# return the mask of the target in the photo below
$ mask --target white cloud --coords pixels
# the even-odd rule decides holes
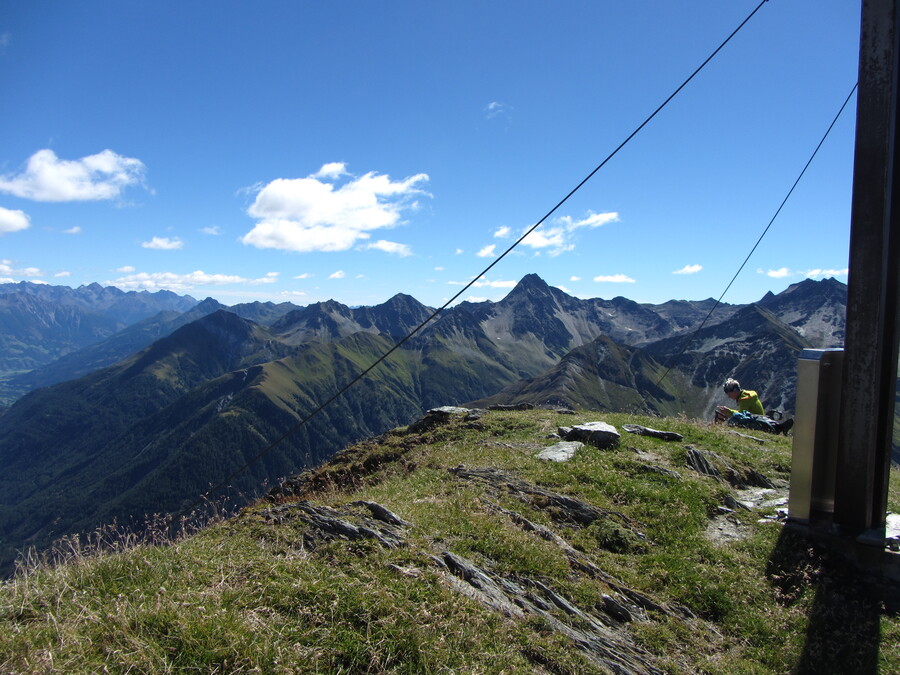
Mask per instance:
[[[397,226],[404,211],[416,208],[415,195],[426,194],[419,186],[430,178],[424,173],[393,182],[388,176],[371,172],[348,181],[339,187],[324,181],[347,175],[341,163],[325,164],[317,173],[301,179],[276,179],[261,188],[247,213],[259,222],[240,240],[247,245],[300,252],[325,251],[346,251],[359,241],[371,238],[370,231]]]
[[[302,274],[294,276],[293,279],[301,280],[313,277],[314,275],[311,273],[302,273]]]
[[[565,229],[560,227],[549,227],[547,228],[539,228],[526,236],[521,243],[535,249],[540,249],[549,248],[548,254],[554,257],[564,252],[575,249],[573,244],[567,242],[567,233]]]
[[[697,264],[693,264],[691,265],[687,265],[680,269],[672,272],[673,274],[680,275],[690,275],[695,274],[699,272],[703,269],[701,265]]]
[[[458,247],[455,251],[455,255],[459,255],[465,252],[464,251],[464,250],[459,248]]]
[[[141,245],[144,248],[158,250],[175,250],[182,249],[184,245],[182,241],[178,238],[171,239],[164,237],[154,237],[148,242],[142,242]]]
[[[67,277],[71,276],[71,272],[67,271],[62,271],[55,274],[54,275],[55,278],[60,278]]]
[[[338,270],[330,275],[328,278],[331,279],[341,279],[345,277],[346,273],[342,270]]]
[[[125,274],[129,274],[136,271],[136,268],[132,266],[122,266],[124,267],[117,268],[115,271],[119,273]]]
[[[79,226],[74,226],[62,232],[65,234],[79,234],[82,232],[82,228]]]
[[[211,226],[207,227],[201,228],[201,232],[208,235],[221,235],[221,230],[219,226]]]
[[[512,109],[508,105],[500,102],[493,101],[484,107],[484,112],[487,119],[493,119],[506,114]]]
[[[535,249],[550,249],[546,252],[552,257],[558,256],[562,253],[574,250],[575,246],[573,239],[577,230],[584,228],[596,228],[611,222],[619,222],[619,216],[617,212],[594,213],[588,210],[588,215],[582,219],[576,220],[569,216],[563,216],[554,220],[552,225],[543,225],[526,236],[521,243]],[[525,227],[522,232],[526,232],[529,228]]]
[[[555,286],[560,290],[561,290],[565,293],[571,295],[572,293],[567,287],[560,285]]]
[[[499,228],[495,231],[493,236],[496,238],[507,238],[510,234],[511,228],[507,226],[504,226]]]
[[[53,202],[107,200],[118,197],[126,187],[143,183],[145,167],[140,160],[122,156],[108,150],[76,160],[60,160],[52,150],[44,149],[38,151],[29,158],[24,169],[18,174],[0,176],[0,192],[36,201]]]
[[[348,174],[345,163],[339,162],[334,162],[323,165],[313,176],[316,178],[321,178],[334,180]]]
[[[408,245],[382,240],[380,240],[366,246],[365,248],[379,250],[388,253],[397,255],[400,257],[406,257],[412,255],[412,251]]]
[[[487,287],[490,288],[514,288],[518,282],[514,280],[500,280],[488,281],[481,278],[471,284],[472,287],[479,288]],[[466,286],[468,282],[449,281],[448,284],[451,285]]]
[[[596,228],[611,222],[619,222],[619,216],[617,212],[595,213],[589,211],[587,216],[580,220],[574,220],[569,216],[560,217],[558,221],[570,232],[583,227]]]
[[[20,210],[13,210],[0,207],[0,235],[13,232],[20,231],[26,229],[30,226],[30,219],[28,215]]]
[[[248,284],[255,285],[260,284],[271,283],[276,280],[270,275],[259,279],[250,279],[235,275],[211,274],[198,270],[187,274],[178,274],[165,272],[159,273],[142,273],[130,274],[116,279],[103,282],[103,285],[112,285],[124,290],[170,290],[176,292],[188,292],[198,287],[227,285],[232,284]]]
[[[807,271],[804,276],[807,278],[818,278],[833,277],[846,276],[850,273],[848,268],[842,269],[815,269]]]
[[[577,276],[571,276],[570,279],[571,282],[576,282],[581,281],[581,277]]]
[[[787,277],[792,274],[789,268],[783,267],[777,270],[769,270],[765,273],[767,277],[779,279]],[[762,270],[758,270],[758,271],[762,273]]]
[[[15,261],[5,259],[0,261],[0,274],[5,276],[32,277],[42,276],[40,269],[34,267],[18,268],[13,267]]]
[[[482,258],[491,257],[495,257],[495,251],[496,245],[492,244],[484,247],[476,253],[476,256]]]
[[[273,283],[277,282],[279,274],[278,272],[269,272],[262,278],[248,280],[249,285],[256,285]]]
[[[434,268],[434,271],[444,271],[445,269],[445,268],[441,266],[438,266]]]
[[[475,303],[479,303],[488,301],[488,297],[474,296],[468,296],[465,300],[465,301]]]
[[[624,274],[618,273],[620,274],[608,275],[602,275],[594,277],[594,282],[621,283],[635,283],[635,280]]]

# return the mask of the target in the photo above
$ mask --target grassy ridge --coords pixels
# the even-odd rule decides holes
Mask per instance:
[[[790,473],[790,439],[771,437],[763,444],[687,419],[650,419],[618,414],[563,416],[549,411],[493,412],[475,421],[461,420],[420,433],[399,430],[350,448],[297,483],[297,498],[346,512],[359,500],[378,503],[404,518],[403,545],[388,548],[372,540],[317,536],[305,522],[275,515],[290,512],[292,499],[259,502],[234,517],[165,546],[126,541],[116,550],[92,554],[70,541],[70,561],[60,565],[33,564],[0,588],[0,672],[180,672],[429,673],[606,672],[553,626],[568,619],[561,607],[549,607],[545,617],[508,618],[458,591],[459,585],[435,561],[445,551],[472,561],[497,578],[516,583],[537,582],[596,617],[613,579],[665,607],[685,608],[684,614],[651,610],[616,629],[666,673],[779,673],[806,668],[806,672],[877,672],[900,672],[900,618],[884,607],[882,592],[835,557],[770,520],[774,505],[727,515],[740,538],[711,540],[706,534],[733,489],[727,482],[701,476],[685,466],[689,446],[718,454],[719,468],[753,469],[782,486]],[[677,444],[625,433],[617,450],[583,449],[566,464],[535,459],[557,426],[599,419],[618,426],[633,423],[679,432],[685,439]],[[459,466],[491,468],[618,516],[582,525],[565,519],[543,501],[460,478],[449,470]],[[558,542],[525,529],[504,514],[512,512],[560,537],[607,577],[583,573]],[[898,511],[898,480],[893,480],[892,508]]]

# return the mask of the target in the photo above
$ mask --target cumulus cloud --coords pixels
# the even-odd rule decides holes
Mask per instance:
[[[115,271],[119,273],[125,274],[129,274],[136,271],[136,268],[132,266],[122,266],[124,267],[117,268]]]
[[[484,247],[476,253],[477,257],[485,258],[490,257],[495,257],[495,251],[496,245],[492,244]]]
[[[237,275],[211,274],[198,270],[187,274],[179,274],[166,272],[154,273],[136,273],[103,282],[103,285],[112,285],[124,290],[145,290],[149,291],[168,290],[175,292],[188,292],[198,287],[227,285],[232,284],[247,284],[254,285],[272,283],[277,279],[270,273],[264,277],[256,279],[245,278]],[[133,270],[133,268],[127,267],[119,270]]]
[[[672,272],[673,274],[680,275],[690,275],[695,274],[699,272],[703,269],[701,265],[697,264],[690,264],[692,265],[687,265],[680,269]]]
[[[581,277],[572,275],[570,278],[571,283],[572,282],[576,282],[581,281]]]
[[[624,274],[618,273],[620,274],[608,275],[602,275],[594,277],[594,282],[617,283],[635,283],[635,280]]]
[[[294,276],[293,278],[299,280],[310,278],[314,276],[312,273],[302,273],[302,274]]]
[[[13,210],[0,207],[0,235],[13,232],[20,231],[26,229],[30,226],[30,219],[28,215],[20,210]]]
[[[211,226],[209,227],[205,227],[200,230],[203,234],[211,235],[216,236],[221,234],[221,230],[219,226]]]
[[[619,220],[618,212],[595,213],[589,210],[586,217],[579,219],[575,219],[570,216],[564,216],[557,218],[550,224],[543,225],[526,236],[521,243],[534,249],[546,249],[549,256],[554,257],[575,248],[574,240],[576,231],[585,228],[593,229]],[[525,227],[522,232],[526,232],[529,228]]]
[[[329,275],[328,279],[341,279],[345,277],[346,273],[342,270],[339,270]]]
[[[64,234],[79,234],[82,232],[82,228],[79,226],[74,226],[70,228],[63,231]]]
[[[71,276],[71,272],[67,271],[62,271],[52,275],[56,278],[60,278],[67,277]]]
[[[522,240],[521,244],[528,246],[534,249],[548,249],[548,255],[554,257],[564,252],[570,251],[574,249],[574,244],[567,241],[567,233],[565,229],[561,227],[549,227],[545,228],[540,228],[530,233]]]
[[[345,163],[337,162],[330,163],[327,163],[321,167],[319,171],[314,174],[314,177],[334,180],[348,174]]]
[[[511,232],[511,228],[507,226],[504,226],[499,228],[495,231],[493,236],[496,238],[508,238]]]
[[[776,270],[770,270],[763,272],[763,270],[758,270],[759,273],[763,273],[767,276],[771,278],[781,279],[790,276],[792,273],[790,269],[786,267],[781,268]]]
[[[406,257],[412,255],[412,251],[408,245],[382,240],[366,245],[366,250],[379,250],[387,253],[394,254],[400,257]]]
[[[846,276],[850,273],[848,268],[841,269],[816,269],[810,270],[805,273],[805,278],[818,278],[833,277]]]
[[[273,180],[259,190],[247,213],[259,222],[240,240],[245,244],[257,247],[302,252],[325,251],[346,251],[362,240],[370,239],[372,230],[394,227],[399,224],[403,212],[417,208],[416,195],[428,195],[419,186],[430,179],[424,172],[395,182],[388,176],[373,172],[348,180],[338,186],[334,181],[349,175],[342,163],[330,163],[306,178]]]
[[[6,259],[0,260],[0,275],[4,275],[6,279],[5,283],[12,282],[11,276],[20,277],[33,277],[42,276],[41,269],[33,267],[19,268],[14,267],[14,261]]]
[[[45,202],[88,201],[116,199],[126,187],[143,183],[145,167],[140,160],[122,156],[110,150],[75,160],[60,160],[52,150],[44,149],[38,151],[29,158],[24,168],[17,174],[0,175],[0,192],[11,194],[18,197]]]
[[[149,241],[140,243],[143,248],[158,250],[175,250],[182,249],[184,245],[182,241],[178,238],[171,239],[164,237],[154,237]]]
[[[494,280],[490,281],[481,277],[470,285],[473,287],[480,288],[484,287],[491,288],[514,288],[518,282],[514,280]],[[451,285],[466,286],[469,282],[450,281],[446,282]]]
[[[583,227],[594,228],[602,226],[611,222],[619,222],[619,217],[617,212],[594,213],[589,211],[587,216],[579,220],[576,220],[569,216],[559,217],[558,222],[570,232]]]

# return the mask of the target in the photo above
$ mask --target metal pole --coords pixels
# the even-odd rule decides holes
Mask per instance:
[[[848,288],[848,300],[835,501],[834,523],[846,534],[867,534],[874,542],[884,538],[896,386],[898,346],[898,300],[900,240],[897,206],[892,198],[900,172],[897,162],[897,94],[898,20],[896,0],[862,0],[860,59]]]

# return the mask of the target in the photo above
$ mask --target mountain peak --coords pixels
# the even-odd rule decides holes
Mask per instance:
[[[540,277],[537,274],[531,273],[523,277],[501,302],[507,304],[521,301],[525,299],[532,301],[552,298],[552,291],[550,286]]]

